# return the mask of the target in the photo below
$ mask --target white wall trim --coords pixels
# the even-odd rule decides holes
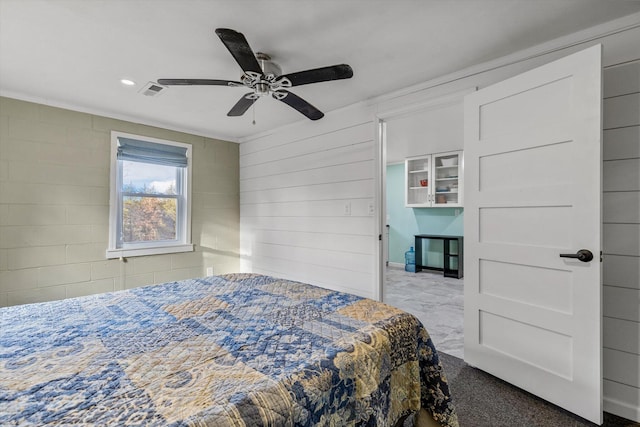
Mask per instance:
[[[631,405],[603,395],[603,410],[610,413],[626,418],[630,420],[636,420],[640,419],[640,408]]]
[[[195,246],[190,243],[188,244],[181,244],[133,249],[106,249],[106,258],[108,259],[133,257],[138,256],[144,256],[176,253],[189,252],[194,252]]]
[[[477,90],[476,86],[475,86],[447,94],[443,96],[434,97],[430,97],[423,101],[409,104],[398,108],[386,109],[383,105],[375,116],[379,120],[388,120],[392,118],[398,118],[415,114],[433,109],[441,108],[448,105],[463,102],[464,96]]]
[[[143,125],[161,128],[165,130],[169,130],[229,142],[239,143],[238,138],[225,135],[204,132],[194,129],[172,126],[164,122],[152,120],[146,120],[135,117],[131,117],[124,114],[83,106],[49,100],[51,99],[5,90],[0,90],[0,96],[44,105],[69,110],[76,112],[89,114]]]
[[[375,234],[378,238],[374,256],[375,275],[374,280],[374,293],[376,301],[383,301],[383,288],[385,271],[384,270],[386,258],[385,252],[385,246],[387,229],[386,224],[386,167],[384,167],[386,161],[386,141],[384,140],[385,130],[385,123],[380,120],[373,120],[374,133],[375,159],[374,164],[377,170],[374,173],[375,197],[373,202],[374,206],[374,216],[377,216],[374,226]]]

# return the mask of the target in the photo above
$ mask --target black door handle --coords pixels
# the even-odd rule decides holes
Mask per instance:
[[[562,258],[574,258],[580,260],[578,261],[587,262],[593,260],[593,254],[590,250],[582,249],[577,252],[578,253],[572,254],[560,254],[559,256]]]

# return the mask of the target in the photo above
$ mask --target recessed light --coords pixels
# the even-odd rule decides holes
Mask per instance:
[[[130,86],[134,86],[135,84],[135,82],[131,80],[127,79],[121,79],[120,81],[123,85]]]

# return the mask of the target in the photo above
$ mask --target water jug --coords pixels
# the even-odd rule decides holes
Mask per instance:
[[[405,271],[410,272],[416,272],[415,257],[415,252],[413,246],[412,248],[411,246],[409,251],[405,252]]]

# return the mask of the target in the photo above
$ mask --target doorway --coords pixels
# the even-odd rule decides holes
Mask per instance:
[[[413,314],[425,325],[438,350],[460,358],[464,358],[463,307],[464,279],[444,277],[441,271],[424,270],[418,273],[406,272],[404,268],[404,255],[414,244],[416,234],[452,235],[463,235],[464,207],[433,207],[427,208],[407,207],[405,201],[405,159],[409,158],[459,150],[463,148],[463,97],[473,90],[465,90],[450,95],[379,115],[380,154],[381,200],[381,218],[380,230],[382,230],[381,295],[383,301]],[[435,267],[443,264],[441,241],[432,241],[421,264]]]

